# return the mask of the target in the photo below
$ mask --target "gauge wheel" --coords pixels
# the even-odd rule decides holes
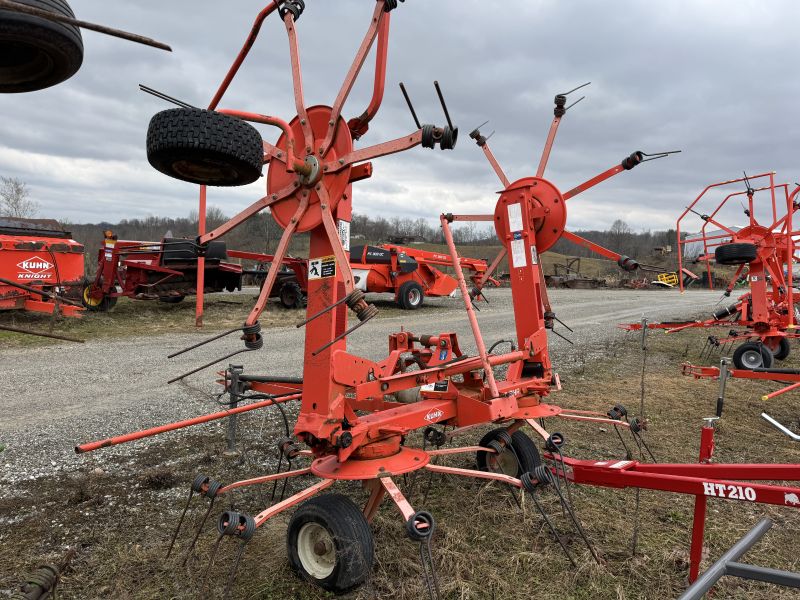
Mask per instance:
[[[374,561],[374,540],[366,518],[360,508],[348,497],[338,494],[327,494],[315,497],[301,505],[290,521],[287,534],[287,552],[292,569],[305,579],[324,589],[338,594],[343,593],[363,583],[371,572]]]
[[[400,286],[398,293],[398,303],[402,309],[409,310],[414,310],[422,306],[424,299],[424,292],[422,286],[414,281],[407,281]]]
[[[87,308],[88,310],[98,312],[108,312],[117,304],[117,298],[109,296],[105,294],[100,298],[96,298],[92,296],[93,291],[95,287],[94,283],[85,283],[82,290],[81,299],[83,306]]]
[[[733,362],[735,367],[739,369],[752,370],[762,368],[768,369],[772,367],[773,359],[773,354],[766,346],[759,342],[745,342],[736,349],[733,354]]]
[[[476,460],[478,468],[483,471],[500,473],[518,478],[525,472],[531,472],[541,464],[539,452],[531,438],[518,429],[511,436],[512,443],[510,448],[506,447],[502,453],[498,454],[480,451],[476,453]],[[489,447],[490,442],[498,440],[505,428],[497,428],[484,435],[478,445],[485,447]]]

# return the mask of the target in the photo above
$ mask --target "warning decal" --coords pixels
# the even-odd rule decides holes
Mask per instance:
[[[334,277],[336,274],[336,260],[334,256],[327,256],[308,260],[308,279],[311,280]]]

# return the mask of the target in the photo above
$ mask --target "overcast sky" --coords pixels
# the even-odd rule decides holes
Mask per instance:
[[[415,128],[396,84],[405,81],[423,121],[444,124],[431,81],[439,79],[462,136],[455,151],[417,149],[375,161],[373,179],[355,185],[354,211],[374,215],[436,218],[441,211],[492,212],[500,183],[467,132],[488,119],[484,134],[497,130],[489,143],[511,180],[534,174],[552,117],[553,96],[589,80],[586,97],[562,122],[546,176],[565,191],[613,165],[634,150],[655,151],[682,149],[684,153],[637,167],[570,201],[568,225],[570,229],[604,229],[620,217],[637,230],[669,228],[682,210],[708,183],[738,177],[744,168],[750,173],[776,170],[779,181],[800,181],[796,150],[800,134],[797,31],[800,3],[790,0],[618,1],[614,2],[537,0],[409,0],[393,12],[386,99],[362,146],[406,135]],[[182,0],[122,2],[69,0],[78,17],[148,35],[172,45],[173,54],[84,31],[85,57],[80,73],[59,86],[30,94],[0,95],[0,174],[26,180],[43,216],[91,223],[147,216],[184,216],[197,206],[197,186],[164,177],[147,164],[144,139],[150,116],[171,106],[136,89],[140,82],[196,105],[206,105],[243,42],[254,18],[267,1],[239,0],[227,3]],[[308,104],[331,104],[369,23],[372,0],[306,0],[307,8],[298,25]],[[221,106],[281,116],[289,121],[294,114],[286,37],[281,21],[271,17]],[[242,188],[212,189],[208,201],[231,215],[263,194],[263,180]],[[343,112],[346,119],[362,113],[372,93],[372,63],[370,59]],[[275,128],[259,127],[269,142],[277,137]]]

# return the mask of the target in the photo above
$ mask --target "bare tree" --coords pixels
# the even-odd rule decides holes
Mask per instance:
[[[38,212],[40,207],[38,203],[29,199],[30,191],[25,183],[17,178],[0,177],[0,215],[21,218],[30,218],[35,216]]]

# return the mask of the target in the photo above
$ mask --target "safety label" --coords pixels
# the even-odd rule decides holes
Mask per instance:
[[[521,231],[523,228],[523,224],[521,204],[517,203],[507,205],[507,208],[509,230],[512,232]]]
[[[527,266],[527,257],[525,240],[521,239],[521,234],[516,233],[515,238],[520,235],[519,239],[515,239],[511,241],[511,266],[514,268],[521,268]]]
[[[533,265],[537,265],[538,263],[538,253],[536,247],[532,244],[530,248],[531,250],[531,260]]]
[[[338,231],[341,242],[343,247],[345,251],[350,251],[350,222],[339,220],[338,223]]]
[[[327,256],[308,260],[308,279],[311,280],[334,277],[336,274],[336,261],[335,256]]]

